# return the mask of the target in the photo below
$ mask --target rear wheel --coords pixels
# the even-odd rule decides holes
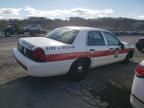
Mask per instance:
[[[121,62],[124,64],[128,64],[129,63],[131,58],[133,58],[134,53],[135,52],[131,51],[127,54],[126,58]]]
[[[10,32],[6,32],[4,33],[5,37],[8,37],[12,34]]]
[[[76,60],[72,65],[68,74],[71,80],[78,81],[79,81],[85,78],[89,70],[90,64],[90,62],[86,60]]]
[[[136,46],[136,47],[138,51],[142,51],[142,48]]]

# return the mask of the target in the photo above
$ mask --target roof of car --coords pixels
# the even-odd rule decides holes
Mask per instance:
[[[108,31],[106,30],[97,28],[91,27],[77,26],[66,26],[61,28],[66,28],[79,30],[86,30],[87,31],[91,30],[104,31]]]

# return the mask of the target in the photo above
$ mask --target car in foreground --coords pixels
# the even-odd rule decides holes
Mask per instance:
[[[135,71],[135,75],[132,87],[131,96],[130,101],[133,108],[144,108],[144,92],[143,94],[144,90],[144,61],[143,61],[136,67]]]
[[[113,63],[121,61],[128,63],[131,57],[132,58],[133,57],[134,49],[134,45],[132,45],[126,42],[121,42],[114,34],[109,31],[101,29],[88,27],[79,27],[73,26],[71,27],[63,27],[57,28],[49,33],[46,37],[33,37],[21,38],[19,39],[17,48],[14,48],[13,51],[14,56],[17,61],[29,74],[33,76],[37,76],[41,77],[58,75],[67,74],[73,79],[76,80],[80,80],[84,78],[87,74],[90,67],[95,67],[99,66]]]
[[[144,52],[144,38],[139,38],[136,43],[136,48],[140,51]]]

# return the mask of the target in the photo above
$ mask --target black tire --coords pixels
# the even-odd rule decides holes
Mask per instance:
[[[137,50],[143,53],[144,53],[144,49],[143,51],[144,48],[137,48]]]
[[[31,37],[35,35],[34,34],[33,32],[29,32]]]
[[[121,62],[124,64],[128,64],[129,63],[131,58],[133,58],[134,53],[135,52],[131,51],[127,54],[126,58]]]
[[[39,34],[37,32],[30,32],[31,37],[35,37]]]
[[[130,102],[128,108],[132,108],[132,104],[131,106]]]
[[[85,78],[89,70],[90,64],[91,63],[87,60],[76,60],[72,65],[68,74],[70,79],[71,80],[75,81],[79,81]]]
[[[12,34],[10,32],[6,32],[4,33],[5,37],[8,37]]]
[[[136,47],[138,51],[142,51],[142,49],[138,47]]]

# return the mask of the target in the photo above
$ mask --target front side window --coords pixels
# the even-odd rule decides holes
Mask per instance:
[[[92,46],[105,45],[105,42],[103,37],[101,33],[102,32],[96,31],[92,31],[88,32],[88,37],[87,44],[88,46]]]
[[[72,44],[76,37],[79,32],[78,30],[75,30],[67,28],[59,28],[57,29],[56,29],[49,33],[48,34],[46,37],[54,40],[69,44]]]
[[[107,40],[109,46],[110,45],[119,45],[120,42],[118,38],[113,34],[109,32],[103,32]]]

